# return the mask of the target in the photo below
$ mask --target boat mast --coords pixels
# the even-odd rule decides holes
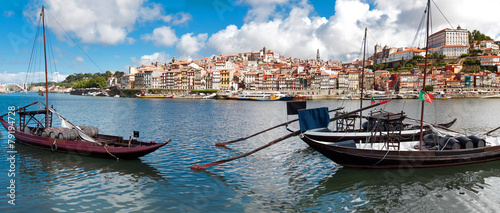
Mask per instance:
[[[45,70],[45,85],[46,93],[45,91],[46,105],[45,103],[46,109],[45,124],[45,128],[49,128],[49,112],[48,105],[49,107],[48,96],[49,92],[48,87],[47,65],[46,48],[45,32],[44,13],[44,7],[42,4],[42,14],[41,12],[42,20],[43,36],[44,48],[44,52]]]
[[[364,45],[363,57],[361,74],[361,78],[360,93],[360,108],[363,108],[363,98],[364,80],[365,63],[366,45],[367,31],[367,27],[365,27],[364,42],[363,47]],[[360,129],[362,129],[362,110],[360,113]]]
[[[427,18],[426,37],[426,47],[425,62],[424,66],[423,85],[422,89],[425,93],[426,82],[427,68],[428,59],[429,39],[429,34],[430,6],[430,0],[428,0],[427,7]],[[424,111],[424,105],[425,101],[422,101],[421,110],[421,116],[420,123],[421,121],[420,129],[420,133],[419,148],[421,151],[422,147],[423,129]]]

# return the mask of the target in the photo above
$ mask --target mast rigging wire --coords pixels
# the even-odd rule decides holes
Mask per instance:
[[[75,44],[89,59],[100,71],[100,72],[104,72],[103,71],[95,62],[81,47],[66,30],[62,26],[55,18],[50,12],[50,11],[47,10],[48,13],[52,18],[57,24]]]

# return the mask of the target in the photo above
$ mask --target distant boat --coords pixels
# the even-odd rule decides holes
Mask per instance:
[[[134,159],[148,154],[166,145],[168,141],[163,143],[149,142],[143,142],[130,138],[128,139],[118,136],[99,134],[97,127],[85,126],[76,126],[50,107],[48,101],[48,86],[46,86],[45,103],[34,102],[28,105],[9,112],[0,116],[0,122],[7,131],[14,136],[16,141],[20,143],[49,151],[104,158],[123,159]],[[61,120],[61,127],[53,127],[51,122],[54,114]],[[18,113],[20,120],[16,119],[17,123],[10,122],[9,116],[14,112]],[[45,26],[42,24],[43,30],[44,53],[46,50],[45,45]],[[44,8],[42,5],[41,19],[44,20]],[[47,60],[45,60],[45,74],[47,74]],[[27,109],[33,106],[37,109],[29,111]]]
[[[485,96],[480,97],[482,98],[500,98],[500,94],[494,94],[496,95]]]
[[[294,96],[288,96],[279,92],[241,92],[236,98],[237,100],[264,101],[289,101],[294,99]]]

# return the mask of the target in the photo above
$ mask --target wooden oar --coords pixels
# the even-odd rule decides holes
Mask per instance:
[[[256,133],[249,136],[226,142],[221,142],[214,144],[217,146],[223,146],[237,142],[248,139],[255,136],[282,126],[285,126],[293,122],[299,121],[297,120],[299,119],[295,119],[278,125],[262,131]],[[340,107],[329,111],[330,112],[332,112],[344,109],[344,107]]]
[[[465,135],[467,134],[460,132],[444,127],[437,124],[432,123],[424,121],[422,122],[433,126],[437,128],[444,129],[444,130],[460,134]],[[419,122],[421,122],[421,120],[416,119],[408,117],[405,118]]]
[[[274,140],[265,145],[258,148],[249,152],[233,157],[201,165],[192,165],[191,168],[192,169],[200,170],[208,168],[217,165],[234,160],[250,155],[256,152],[275,144],[293,136],[299,135],[302,131],[298,130],[284,136]],[[336,120],[341,119],[356,113],[387,103],[389,101],[383,101],[379,103],[378,103],[353,111],[350,112],[330,119],[330,122]]]
[[[496,128],[490,131],[489,131],[486,133],[484,134],[488,136],[489,134],[499,129],[500,129],[500,126]]]
[[[282,137],[272,141],[265,145],[246,153],[233,157],[221,160],[206,164],[202,165],[193,165],[192,164],[191,169],[195,169],[199,170],[204,169],[230,161],[244,157],[252,154],[261,150],[277,143],[293,136],[299,135],[300,134],[300,130],[288,134]]]

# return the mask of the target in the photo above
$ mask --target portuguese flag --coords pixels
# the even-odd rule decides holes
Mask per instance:
[[[429,94],[426,92],[422,90],[421,89],[419,96],[419,100],[424,101],[431,103],[433,102],[433,95]]]
[[[375,101],[373,95],[371,95],[371,105],[374,105],[375,103]]]

